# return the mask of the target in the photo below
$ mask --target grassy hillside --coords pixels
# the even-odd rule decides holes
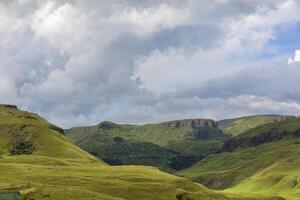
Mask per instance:
[[[211,188],[218,189],[227,189],[226,192],[257,193],[268,195],[276,195],[293,200],[300,199],[300,138],[298,134],[300,129],[300,119],[295,118],[291,118],[277,123],[268,124],[252,129],[232,139],[232,141],[243,141],[235,148],[231,150],[234,152],[225,152],[218,154],[209,156],[188,169],[179,172],[178,175],[186,177],[192,180],[203,184]],[[259,141],[259,143],[249,143],[249,141]],[[260,141],[254,138],[265,138]]]
[[[63,130],[56,126],[47,122],[47,121],[35,114],[23,111],[13,107],[7,107],[0,104],[0,156],[7,155],[23,155],[21,154],[46,156],[58,158],[66,158],[77,159],[94,160],[96,161],[97,159],[79,148],[72,143],[69,139],[64,136]]]
[[[212,191],[190,181],[160,171],[154,168],[137,166],[117,166],[113,167],[109,166],[98,165],[94,163],[71,163],[62,159],[56,160],[52,160],[48,164],[46,160],[39,157],[26,155],[22,156],[4,157],[0,159],[0,192],[3,188],[4,194],[8,191],[15,191],[19,190],[30,199],[65,200],[65,199],[76,200],[96,199],[107,200],[136,200],[140,199],[147,200],[168,200],[172,199],[177,200],[183,199],[196,200],[200,199],[207,200],[229,200],[258,199],[246,196],[222,193]],[[29,161],[23,163],[23,160],[35,160],[34,164],[29,164]],[[265,200],[277,199],[265,197],[260,199]]]
[[[74,146],[63,134],[59,128],[49,123],[35,114],[21,111],[15,108],[0,106],[0,139],[1,143],[0,147],[1,151],[0,160],[0,199],[11,200],[21,200],[25,199],[36,200],[73,200],[94,200],[133,200],[137,199],[150,200],[168,200],[172,199],[177,200],[194,200],[198,199],[209,200],[231,200],[258,199],[247,196],[228,193],[222,193],[209,190],[186,179],[177,177],[160,171],[152,167],[132,166],[118,166],[114,167],[106,165],[101,161]],[[263,197],[262,200],[274,200],[277,198]]]
[[[285,137],[290,136],[300,137],[300,118],[293,117],[290,117],[280,120],[275,123],[269,123],[249,130],[225,142],[223,146],[223,150],[226,151],[232,151],[238,148],[255,146],[266,143],[270,142],[277,141]]]
[[[180,120],[157,124],[137,125],[121,125],[110,122],[103,122],[95,126],[85,127],[78,127],[66,130],[66,135],[70,137],[75,143],[85,150],[95,155],[111,164],[134,164],[155,166],[161,169],[169,171],[185,168],[191,165],[205,156],[220,150],[222,146],[222,141],[229,138],[217,128],[217,124],[211,120]]]
[[[248,130],[264,124],[270,123],[274,121],[278,120],[282,118],[282,116],[278,115],[256,115],[252,116],[248,116],[232,119],[227,119],[219,121],[218,122],[219,124],[219,128],[226,134],[234,136],[240,135],[242,133]]]

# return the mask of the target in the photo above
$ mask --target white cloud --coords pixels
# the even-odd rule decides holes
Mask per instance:
[[[236,83],[232,80],[233,74],[240,70],[252,68],[259,61],[251,58],[270,51],[265,45],[276,36],[275,28],[283,24],[293,24],[299,22],[299,8],[294,0],[265,0],[235,0],[231,1],[223,0],[153,1],[93,0],[86,1],[60,0],[39,1],[35,0],[0,1],[0,102],[16,103],[21,107],[41,114],[54,122],[67,127],[73,125],[92,123],[105,119],[112,119],[129,122],[147,122],[173,118],[209,116],[214,117],[230,116],[230,113],[248,114],[258,112],[265,107],[273,108],[279,112],[297,110],[296,106],[292,104],[292,99],[297,103],[298,90],[288,77],[293,77],[293,71],[286,72],[285,78],[280,78],[270,70],[268,76],[246,84],[235,77]],[[188,93],[192,89],[210,90],[211,85],[215,87],[209,93],[213,98],[197,93]],[[222,91],[222,87],[226,83],[217,81],[223,77],[234,82]],[[270,94],[276,94],[287,99],[274,100]],[[244,102],[246,97],[257,103]],[[264,82],[264,87],[252,86]],[[241,107],[237,101],[245,103],[245,108]],[[220,85],[208,84],[207,82],[215,82]],[[270,81],[273,77],[279,81]],[[248,78],[249,73],[243,75]],[[263,82],[263,78],[269,81]],[[274,88],[279,88],[276,92]]]
[[[137,59],[134,74],[132,78],[141,81],[140,88],[159,93],[170,92],[199,85],[208,80],[235,73],[240,70],[249,67],[250,58],[256,55],[265,53],[269,49],[266,46],[269,41],[276,38],[274,31],[275,28],[284,24],[300,21],[300,10],[297,6],[296,2],[292,0],[277,3],[272,10],[265,6],[258,6],[255,12],[235,18],[229,17],[222,20],[217,24],[221,29],[224,36],[215,39],[216,47],[208,50],[199,48],[196,52],[188,53],[179,48],[178,49],[170,48],[169,50],[162,52],[156,49],[147,57],[143,57]],[[247,60],[248,64],[243,64]]]
[[[229,74],[238,69],[233,63],[229,64],[226,59],[225,52],[219,49],[211,50],[210,51],[200,50],[191,55],[187,54],[183,51],[178,49],[170,49],[164,53],[156,49],[150,56],[141,58],[136,60],[136,64],[133,79],[139,80],[142,82],[140,86],[141,89],[146,89],[152,92],[161,93],[165,93],[174,92],[200,84],[213,78],[217,78]],[[222,67],[219,67],[221,63]]]
[[[280,25],[288,24],[292,24],[300,20],[299,14],[300,10],[296,1],[292,0],[287,0],[274,5],[275,6],[274,10],[262,5],[258,6],[255,12],[248,15],[245,15],[239,18],[230,18],[224,22],[221,26],[225,30],[227,34],[224,46],[227,50],[232,52],[236,52],[236,54],[251,54],[255,53],[260,52],[268,41],[276,39],[275,28]]]
[[[120,8],[120,12],[110,16],[110,20],[114,23],[128,24],[136,32],[143,36],[148,33],[159,30],[167,28],[172,28],[177,26],[182,25],[190,24],[191,20],[190,11],[188,7],[178,8],[171,6],[167,4],[163,4],[147,8]]]
[[[288,60],[288,64],[291,64],[295,62],[300,62],[300,50],[295,50],[295,56],[293,58],[289,58]]]
[[[277,101],[264,97],[252,95],[242,95],[226,98],[209,98],[203,99],[198,97],[186,98],[168,98],[161,102],[157,102],[156,104],[152,105],[136,106],[121,114],[109,116],[109,119],[115,121],[125,123],[146,123],[166,121],[175,119],[194,118],[210,118],[219,120],[226,118],[232,118],[246,115],[261,114],[273,114],[296,115],[300,115],[300,103],[291,102]]]

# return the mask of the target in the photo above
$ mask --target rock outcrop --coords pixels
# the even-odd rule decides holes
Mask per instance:
[[[0,109],[2,107],[7,108],[11,108],[15,109],[19,108],[15,105],[5,104],[0,104]]]
[[[218,127],[218,123],[216,121],[209,119],[185,119],[183,120],[176,120],[168,122],[162,123],[165,125],[169,127],[178,128],[193,128],[191,129],[203,128],[207,127],[212,128],[216,128]]]
[[[300,129],[293,132],[289,132],[285,130],[281,131],[278,131],[264,132],[260,134],[254,136],[248,137],[239,137],[233,138],[224,143],[222,150],[225,151],[231,152],[240,147],[246,147],[257,146],[266,143],[277,141],[285,137],[289,136],[300,137]]]

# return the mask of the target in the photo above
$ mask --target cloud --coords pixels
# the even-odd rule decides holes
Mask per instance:
[[[300,62],[300,50],[295,50],[295,54],[294,58],[289,58],[288,60],[288,64],[291,64],[295,62]]]
[[[22,108],[38,113],[55,123],[65,127],[83,124],[90,124],[109,119],[121,122],[143,123],[178,118],[201,117],[215,117],[219,118],[243,114],[259,113],[263,110],[267,112],[295,113],[299,111],[295,105],[299,103],[299,93],[296,80],[297,69],[286,66],[286,56],[273,51],[282,46],[269,46],[269,42],[277,38],[276,26],[288,26],[299,22],[299,5],[294,0],[265,1],[255,0],[251,2],[247,0],[219,1],[204,0],[200,1],[158,0],[141,1],[107,0],[51,0],[47,1],[29,0],[7,1],[0,1],[0,102],[16,103]],[[266,52],[272,57],[264,58],[259,57]],[[254,107],[250,102],[245,102],[247,98],[256,103]]]
[[[205,99],[197,97],[189,98],[168,98],[153,105],[137,106],[130,109],[120,115],[113,115],[107,119],[115,121],[120,121],[124,123],[149,123],[165,121],[172,119],[195,118],[199,118],[199,116],[204,116],[207,118],[217,119],[218,120],[226,118],[233,118],[246,115],[263,114],[283,114],[298,115],[300,112],[300,103],[273,100],[268,98],[252,95],[242,95],[226,98],[217,97],[213,98],[205,98]]]

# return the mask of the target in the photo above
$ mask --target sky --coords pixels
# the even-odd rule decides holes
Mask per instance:
[[[0,102],[18,105],[22,109],[37,113],[52,122],[65,128],[74,126],[95,124],[105,120],[121,123],[129,123],[140,124],[187,118],[211,118],[216,120],[254,114],[275,114],[300,115],[300,2],[296,0],[120,0],[0,0]]]

